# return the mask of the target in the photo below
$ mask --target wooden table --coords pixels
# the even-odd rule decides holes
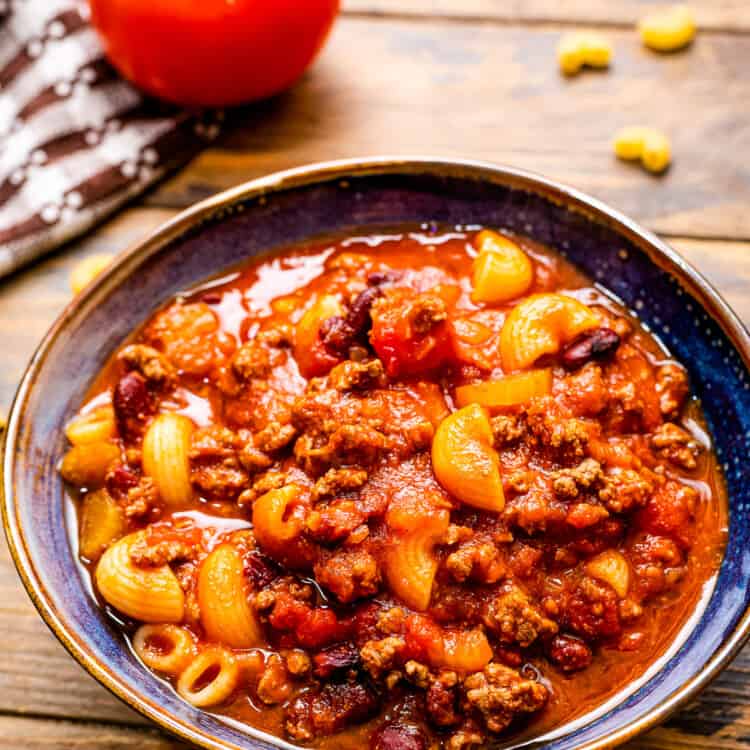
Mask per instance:
[[[642,49],[632,27],[649,0],[350,0],[324,54],[304,80],[285,96],[238,113],[236,127],[190,165],[83,240],[76,242],[30,269],[0,283],[0,412],[7,411],[18,379],[39,338],[70,298],[67,275],[76,261],[90,253],[119,251],[193,201],[258,175],[318,160],[379,153],[420,153],[485,159],[537,171],[577,186],[627,212],[665,237],[716,285],[746,322],[750,322],[750,29],[749,0],[692,0],[702,29],[691,50],[668,57]],[[4,545],[0,546],[0,750],[68,748],[78,750],[163,750],[180,747],[112,697],[80,669],[46,629],[24,593]],[[701,698],[663,726],[630,743],[627,748],[750,749],[750,646]],[[674,166],[660,179],[614,159],[608,143],[619,126],[641,122],[661,127],[673,136]],[[565,80],[556,73],[555,43],[562,32],[578,26],[599,27],[616,47],[612,70]]]

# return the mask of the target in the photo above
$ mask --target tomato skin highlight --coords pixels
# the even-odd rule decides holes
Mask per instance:
[[[99,33],[109,60],[122,75],[149,94],[177,104],[197,106],[228,106],[272,96],[291,86],[305,71],[323,46],[339,10],[340,0],[275,0],[271,3],[257,0],[101,0],[90,0],[93,24]]]

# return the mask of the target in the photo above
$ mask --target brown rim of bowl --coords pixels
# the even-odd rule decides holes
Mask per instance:
[[[722,297],[702,275],[674,250],[652,233],[602,202],[575,189],[527,171],[480,161],[435,158],[423,156],[377,156],[324,162],[278,172],[248,182],[200,202],[183,211],[122,253],[113,265],[68,304],[38,346],[21,380],[11,408],[5,437],[4,474],[0,495],[5,532],[15,565],[32,601],[48,626],[80,665],[116,696],[154,722],[182,739],[212,750],[243,750],[236,744],[218,739],[167,713],[122,682],[120,678],[98,662],[88,649],[83,639],[62,621],[46,594],[33,565],[15,511],[15,494],[11,484],[14,450],[28,395],[52,344],[86,301],[97,291],[116,284],[146,256],[151,256],[189,229],[220,216],[223,210],[237,203],[312,184],[380,174],[427,174],[487,181],[539,194],[551,201],[582,214],[594,222],[614,228],[643,250],[658,267],[673,274],[684,288],[705,308],[740,352],[745,367],[750,369],[750,334]],[[698,673],[675,690],[654,711],[600,738],[579,746],[577,750],[604,750],[618,745],[659,724],[708,685],[731,661],[750,637],[750,612],[748,608],[730,634]]]

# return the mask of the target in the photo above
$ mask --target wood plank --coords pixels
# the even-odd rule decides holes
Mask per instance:
[[[676,56],[658,56],[641,48],[632,32],[614,30],[609,35],[616,49],[614,68],[608,73],[587,73],[568,81],[557,72],[554,49],[562,30],[559,26],[525,27],[343,18],[318,64],[291,93],[237,113],[237,127],[148,197],[150,205],[180,207],[216,191],[272,171],[328,159],[383,153],[475,158],[518,166],[545,174],[596,195],[662,233],[695,237],[750,238],[750,181],[741,154],[750,153],[750,127],[746,127],[750,85],[746,70],[750,55],[750,36],[719,34],[702,36],[690,51]],[[618,162],[611,151],[611,137],[623,125],[643,122],[663,129],[673,137],[674,165],[664,177],[653,177],[634,164]]]
[[[26,750],[186,750],[187,745],[172,739],[154,729],[133,729],[95,724],[64,721],[57,721],[0,716],[0,750],[17,750],[22,747]]]
[[[0,716],[0,750],[16,750],[20,747],[30,750],[188,750],[188,746],[154,729],[132,728],[102,724]],[[624,750],[701,750],[710,747],[716,750],[746,750],[748,744],[736,734],[738,727],[729,727],[707,736],[705,731],[693,735],[667,725],[657,729],[623,746]]]
[[[505,0],[344,0],[343,9],[345,13],[404,15],[453,18],[466,20],[477,19],[517,23],[551,22],[575,24],[626,25],[633,24],[656,3],[651,0],[568,0],[564,3],[557,0],[516,0],[512,3]],[[750,31],[750,5],[744,0],[692,0],[690,6],[694,10],[699,27],[706,30],[716,29]]]

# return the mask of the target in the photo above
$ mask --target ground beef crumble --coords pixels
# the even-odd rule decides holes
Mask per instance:
[[[137,371],[151,384],[158,387],[168,387],[174,383],[176,376],[175,369],[162,353],[152,347],[140,344],[133,344],[124,348],[118,355],[118,359],[124,363],[127,369]]]
[[[497,663],[491,663],[481,672],[475,673],[466,678],[463,684],[464,706],[467,710],[475,710],[479,712],[488,730],[498,733],[506,729],[517,715],[536,712],[544,706],[548,698],[548,691],[541,683],[523,678],[517,671]]]
[[[129,555],[133,564],[140,567],[159,567],[180,560],[190,559],[194,551],[194,546],[181,540],[164,540],[152,542],[145,537],[135,541],[129,548]]]
[[[697,465],[696,455],[700,452],[700,447],[691,434],[674,423],[666,422],[659,427],[651,436],[651,445],[656,451],[660,455],[677,465],[688,470],[694,469]]]
[[[545,617],[537,606],[533,604],[528,596],[518,586],[511,586],[490,601],[484,613],[483,622],[501,641],[510,644],[516,644],[524,648],[530,646],[537,638],[555,634],[558,630],[556,623]]]
[[[128,489],[127,493],[121,504],[123,508],[124,513],[127,518],[145,516],[158,506],[160,499],[158,489],[153,480],[149,477],[141,477],[138,481],[137,485]]]
[[[398,636],[389,636],[383,639],[367,641],[360,651],[360,656],[363,666],[370,674],[375,679],[394,668],[398,657],[406,645],[404,639]]]
[[[343,603],[351,602],[357,599],[374,595],[379,589],[382,577],[379,565],[374,556],[365,549],[354,548],[330,554],[323,554],[314,569],[316,579],[320,585],[330,591]]]
[[[499,580],[506,573],[506,566],[496,545],[489,541],[478,539],[471,539],[461,545],[446,558],[445,566],[455,581],[462,582],[470,578],[481,583],[490,584]]]

